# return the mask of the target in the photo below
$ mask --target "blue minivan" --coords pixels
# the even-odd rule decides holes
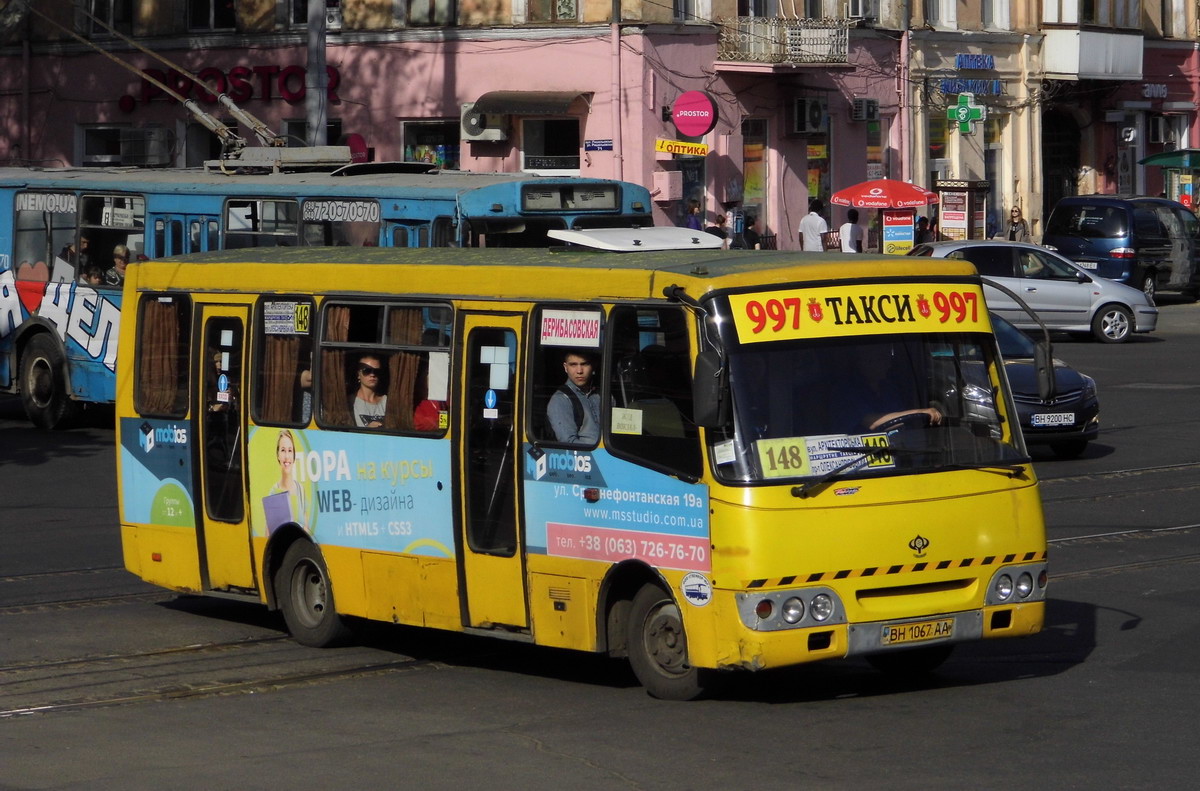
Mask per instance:
[[[1091,273],[1139,288],[1152,298],[1157,291],[1176,291],[1195,298],[1200,287],[1200,222],[1190,210],[1180,203],[1163,198],[1104,195],[1063,197],[1050,213],[1041,244],[1057,251]]]

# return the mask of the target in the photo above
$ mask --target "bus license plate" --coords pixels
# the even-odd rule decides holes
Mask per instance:
[[[1075,413],[1036,413],[1032,415],[1031,424],[1034,426],[1072,426],[1075,422]]]
[[[881,641],[883,645],[892,645],[953,637],[954,618],[900,624],[886,625],[882,627]]]

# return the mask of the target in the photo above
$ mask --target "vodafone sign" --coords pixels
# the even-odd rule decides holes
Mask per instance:
[[[717,123],[718,115],[715,101],[708,93],[701,91],[689,91],[679,95],[672,108],[672,120],[679,133],[688,137],[700,137],[711,131]]]

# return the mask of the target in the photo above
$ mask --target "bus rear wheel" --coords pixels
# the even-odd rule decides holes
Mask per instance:
[[[658,585],[646,584],[635,596],[631,605],[628,640],[628,655],[633,671],[648,693],[657,698],[671,700],[692,700],[704,692],[707,673],[689,664],[686,637],[679,605]]]
[[[25,347],[20,358],[20,394],[25,413],[34,425],[47,429],[60,428],[67,424],[74,411],[74,402],[69,398],[64,370],[64,356],[59,346],[49,335],[42,333],[33,337]]]
[[[317,548],[307,541],[298,540],[289,547],[275,576],[275,590],[289,631],[296,641],[306,646],[321,647],[336,645],[346,640],[350,632],[336,610],[326,565]]]

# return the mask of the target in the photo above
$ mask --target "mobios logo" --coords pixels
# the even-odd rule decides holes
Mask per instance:
[[[140,427],[141,431],[140,444],[144,451],[148,453],[158,446],[183,446],[188,444],[188,435],[187,428],[173,425],[155,427],[145,423]]]
[[[584,483],[603,486],[603,479],[590,453],[564,450],[546,450],[542,455],[526,454],[525,477],[530,480]]]

